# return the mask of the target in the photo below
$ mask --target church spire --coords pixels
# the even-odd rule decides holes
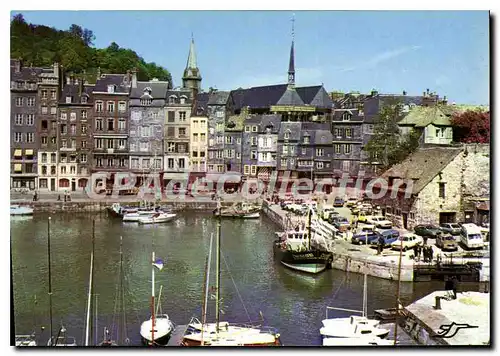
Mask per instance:
[[[189,52],[186,67],[184,71],[182,79],[183,81],[183,87],[186,88],[199,91],[201,88],[201,82],[202,78],[199,70],[197,64],[193,34],[191,34],[191,40]]]
[[[291,46],[289,63],[288,76],[288,85],[292,88],[295,84],[295,76],[294,55],[294,29],[295,15],[293,15],[292,20],[292,42]]]

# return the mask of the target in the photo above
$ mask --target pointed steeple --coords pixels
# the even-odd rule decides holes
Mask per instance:
[[[188,57],[182,80],[183,80],[183,87],[194,90],[200,91],[201,87],[201,82],[202,78],[199,70],[197,66],[197,62],[196,57],[194,41],[193,35],[192,35]]]
[[[288,79],[288,86],[291,87],[295,86],[295,76],[294,55],[294,23],[295,19],[293,14],[292,21],[292,42],[291,46],[289,62]]]

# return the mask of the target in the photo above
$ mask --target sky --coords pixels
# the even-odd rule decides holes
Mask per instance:
[[[172,74],[175,87],[181,84],[181,77],[186,64],[191,36],[194,37],[198,66],[203,77],[202,86],[206,91],[211,86],[222,90],[286,83],[291,41],[292,18],[294,13],[296,86],[323,85],[327,91],[358,91],[368,94],[373,88],[384,94],[400,94],[404,90],[410,95],[420,95],[427,89],[447,97],[449,101],[464,104],[489,105],[489,57],[489,13],[485,11],[220,11],[21,11],[26,21],[67,30],[73,23],[92,30],[96,38],[94,45],[99,48],[106,47],[114,41],[121,47],[133,49],[148,62],[154,62],[168,69]],[[20,12],[12,11],[11,16]]]

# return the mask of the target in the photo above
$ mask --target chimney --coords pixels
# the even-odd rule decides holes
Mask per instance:
[[[407,93],[404,89],[403,91],[403,96],[406,96],[407,94]]]
[[[80,98],[83,92],[83,88],[84,82],[83,77],[82,80],[80,80],[78,84],[78,90]]]
[[[54,76],[59,77],[59,65],[56,61],[53,65],[53,68]]]
[[[422,96],[425,97],[426,97],[426,92],[424,91]]]
[[[16,60],[15,61],[15,72],[18,73],[21,71],[22,63],[22,59],[20,58]]]
[[[135,68],[133,68],[132,73],[132,78],[131,83],[132,81],[132,88],[137,88],[137,69]]]
[[[426,92],[426,94],[429,95],[430,91],[427,87]]]
[[[100,67],[97,68],[96,81],[100,79],[101,75],[101,71]]]

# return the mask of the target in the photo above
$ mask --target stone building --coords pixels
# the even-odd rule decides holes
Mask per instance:
[[[210,93],[207,105],[208,127],[208,148],[207,146],[208,155],[207,166],[208,164],[207,172],[212,174],[223,173],[225,170],[224,150],[225,140],[224,134],[227,117],[232,113],[232,103],[229,92],[216,91]]]
[[[129,139],[130,167],[131,171],[137,174],[163,171],[163,154],[164,124],[166,113],[165,109],[168,86],[168,82],[160,81],[154,79],[147,82],[137,81],[135,70],[132,74],[131,89],[129,103],[130,116],[129,125]],[[142,179],[139,177],[137,184],[141,184]]]
[[[190,120],[190,148],[191,146],[190,155],[190,161],[191,173],[204,175],[207,171],[208,151],[208,123],[207,106],[209,98],[209,93],[198,93],[196,97],[196,101],[193,107],[193,111]]]
[[[71,191],[82,190],[87,184],[90,172],[91,150],[91,128],[93,108],[92,93],[94,86],[87,83],[81,78],[77,78],[73,76],[67,76],[66,83],[63,87],[59,100],[58,107],[58,116],[59,132],[58,147],[59,147],[56,185],[58,190],[66,190]],[[49,156],[50,152],[43,152],[41,158],[41,175],[39,179],[40,189],[48,189],[48,179],[44,177],[49,171],[50,164],[45,165],[43,162],[48,163]]]
[[[245,117],[245,114],[244,114],[230,116],[227,120],[227,122],[224,128],[224,161],[223,172],[233,172],[242,173],[242,168],[243,152],[247,144],[243,140],[243,133]]]
[[[247,109],[243,109],[242,115],[244,119],[242,123],[242,130],[244,126],[242,141],[242,169],[243,167],[242,175],[246,178],[253,177],[257,177],[258,169],[258,148],[259,130],[262,119],[262,115],[254,115],[248,116]]]
[[[10,77],[11,81],[10,88],[11,97],[10,114],[11,147],[10,150],[10,188],[24,188],[35,189],[37,186],[37,153],[39,145],[37,131],[38,107],[38,85],[39,75],[43,68],[24,67],[21,60],[11,60],[10,67]],[[54,136],[57,132],[56,125],[53,130]],[[47,136],[45,136],[44,143],[47,144]],[[52,95],[49,91],[47,95]],[[54,165],[58,163],[54,160]]]
[[[260,118],[260,122],[258,126],[258,145],[257,149],[258,153],[257,168],[257,177],[264,182],[269,182],[272,172],[276,170],[277,165],[278,137],[281,121],[281,115],[262,115]]]
[[[93,114],[92,135],[93,139],[92,152],[93,156],[91,168],[93,172],[108,172],[112,173],[108,182],[114,182],[114,177],[113,173],[121,171],[124,172],[129,170],[128,133],[129,110],[128,105],[132,76],[129,72],[128,74],[104,74],[98,77],[94,88],[92,94],[94,101]]]
[[[397,225],[406,228],[413,228],[416,224],[428,223],[437,224],[455,222],[476,222],[480,219],[485,219],[485,213],[475,211],[484,208],[484,202],[489,202],[490,187],[489,174],[489,158],[490,150],[489,145],[480,145],[469,144],[459,145],[423,147],[411,155],[404,161],[383,173],[382,177],[388,182],[389,191],[381,197],[376,200],[376,204],[380,205],[385,215]],[[403,185],[399,186],[398,179],[402,179],[407,182],[412,181],[411,195],[404,196],[404,192],[409,185]],[[395,198],[393,192],[397,192],[399,187],[399,192]]]

